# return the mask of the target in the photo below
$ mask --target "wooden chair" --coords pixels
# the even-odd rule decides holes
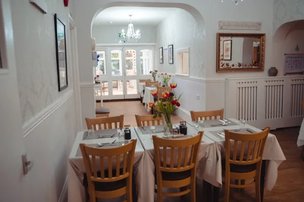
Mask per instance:
[[[196,121],[195,122],[202,120],[206,120],[219,119],[223,119],[224,109],[220,109],[220,110],[201,111],[190,111],[192,121]]]
[[[265,128],[262,132],[253,133],[253,134],[234,132],[225,129],[225,195],[225,201],[228,202],[230,197],[230,188],[245,188],[255,182],[256,197],[256,201],[261,201],[260,186],[261,171],[262,161],[262,156],[265,143],[267,137],[269,132],[269,128]]]
[[[122,129],[124,125],[124,115],[119,115],[121,116],[105,117],[88,118],[84,119],[86,120],[87,128],[90,129],[96,130],[109,129],[115,129],[117,128]]]
[[[153,135],[154,153],[154,157],[156,172],[157,180],[156,178],[157,188],[157,201],[160,202],[164,201],[164,197],[177,197],[184,196],[190,193],[191,199],[192,202],[196,202],[196,161],[197,153],[200,142],[204,132],[199,132],[199,134],[189,138],[181,138],[175,139],[161,138]]]
[[[147,87],[152,87],[152,86],[156,87],[160,85],[159,84],[157,81],[147,81],[146,84]]]
[[[155,117],[152,115],[135,115],[137,126],[139,127],[150,126],[161,125],[165,124],[163,122],[163,118],[158,116],[156,117]]]
[[[90,202],[96,202],[96,198],[103,199],[108,199],[120,197],[125,196],[126,200],[125,201],[132,202],[132,181],[133,165],[135,148],[137,140],[132,140],[127,144],[122,146],[116,147],[105,147],[103,148],[91,147],[84,144],[80,144],[80,148],[82,153],[85,169],[86,170],[87,190],[89,194]]]
[[[139,83],[143,83],[141,84],[146,85],[148,83],[146,82],[151,82],[151,79],[141,79],[140,78]]]

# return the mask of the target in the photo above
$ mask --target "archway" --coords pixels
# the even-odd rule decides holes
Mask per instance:
[[[203,17],[201,15],[196,9],[185,4],[167,3],[140,3],[142,4],[134,3],[128,3],[127,5],[124,3],[117,3],[115,4],[109,4],[108,7],[99,9],[92,18],[91,25],[91,36],[96,38],[96,34],[94,37],[94,22],[98,14],[107,10],[108,9],[116,7],[138,7],[143,9],[148,8],[173,8],[178,9],[187,14],[191,16],[194,20],[189,23],[191,24],[189,29],[187,28],[187,24],[182,25],[185,30],[192,30],[191,34],[187,35],[187,32],[179,31],[175,31],[173,27],[170,31],[173,33],[171,36],[166,36],[161,39],[157,36],[155,37],[157,38],[152,44],[154,43],[155,54],[154,55],[154,62],[155,66],[157,66],[159,70],[172,73],[175,73],[174,65],[163,64],[159,64],[158,58],[159,52],[158,54],[159,47],[167,47],[167,43],[174,44],[175,50],[182,48],[186,48],[190,47],[190,51],[192,55],[190,56],[191,66],[190,74],[197,76],[204,76],[201,70],[197,68],[203,63],[203,58],[200,54],[202,53],[204,48],[203,39],[205,35],[206,31],[205,30]],[[114,40],[112,37],[111,45],[116,45]],[[118,30],[112,34],[113,35],[118,35]],[[145,41],[143,43],[149,43],[152,41]],[[97,45],[100,41],[96,39]],[[183,39],[185,43],[180,43]],[[100,43],[106,43],[104,40]],[[167,40],[171,42],[163,42]],[[178,38],[178,35],[183,36]],[[188,40],[184,40],[185,38]]]
[[[285,68],[285,55],[288,54],[304,54],[304,20],[295,20],[297,21],[293,21],[282,24],[275,32],[273,39],[273,56],[274,66],[276,66],[279,70],[280,75],[285,73],[284,66]]]

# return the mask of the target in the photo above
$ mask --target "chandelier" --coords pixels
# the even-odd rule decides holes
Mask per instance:
[[[121,32],[118,33],[119,38],[119,42],[121,43],[123,43],[121,42],[126,43],[128,40],[133,39],[137,40],[141,38],[141,33],[139,29],[138,28],[135,32],[134,26],[131,19],[132,17],[132,15],[129,15],[130,19],[127,30],[127,32],[125,32],[125,29],[122,29]]]
[[[230,0],[236,4],[234,5],[238,5],[240,3],[238,2],[243,2],[245,0]],[[222,4],[224,1],[225,0],[221,0]]]

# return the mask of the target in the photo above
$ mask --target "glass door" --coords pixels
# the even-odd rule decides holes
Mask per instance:
[[[97,60],[96,75],[99,75],[101,89],[101,95],[104,100],[109,99],[126,99],[139,98],[139,79],[144,79],[152,77],[149,72],[152,70],[153,60],[153,51],[152,47],[148,48],[136,47],[108,47],[103,49],[99,48],[99,51],[97,51]]]

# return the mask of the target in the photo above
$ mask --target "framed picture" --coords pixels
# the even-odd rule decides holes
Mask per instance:
[[[227,61],[231,61],[232,57],[232,40],[224,40],[223,43],[223,60]]]
[[[168,63],[170,64],[174,64],[174,55],[173,48],[173,44],[169,45],[168,46]]]
[[[63,89],[67,88],[68,84],[67,71],[67,65],[66,46],[66,35],[65,26],[62,21],[58,18],[56,14],[54,16],[55,26],[55,30],[56,50],[56,58],[57,66],[58,86],[58,91],[62,91]]]
[[[159,63],[162,64],[164,63],[163,56],[164,56],[163,53],[163,47],[160,47],[159,50]]]

